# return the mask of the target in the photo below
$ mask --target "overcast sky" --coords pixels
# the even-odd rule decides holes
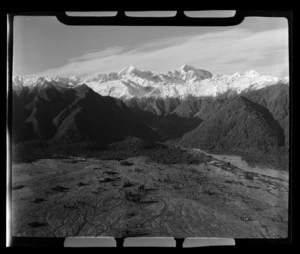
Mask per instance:
[[[254,17],[246,18],[242,24],[230,27],[135,27],[107,26],[103,27],[91,26],[67,26],[61,23],[54,17],[26,17],[20,16],[15,18],[14,24],[13,75],[61,75],[66,76],[73,75],[84,76],[96,73],[117,72],[123,68],[132,65],[142,70],[150,70],[158,72],[164,72],[178,68],[184,64],[192,65],[198,68],[207,70],[215,74],[232,74],[236,72],[243,72],[253,69],[261,74],[282,77],[288,76],[288,24],[285,18],[260,18]]]

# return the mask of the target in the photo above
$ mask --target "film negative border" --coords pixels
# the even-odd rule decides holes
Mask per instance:
[[[190,18],[184,15],[183,11],[180,10],[175,17],[153,18],[127,17],[124,11],[119,11],[115,17],[73,17],[67,16],[65,12],[21,12],[9,13],[8,18],[9,31],[7,35],[8,47],[8,69],[7,73],[8,89],[8,112],[7,116],[8,122],[8,127],[10,127],[11,115],[11,105],[12,69],[12,47],[13,39],[12,35],[13,29],[13,16],[56,16],[58,20],[66,25],[113,25],[134,26],[138,25],[143,26],[229,26],[236,25],[242,22],[245,17],[255,16],[268,17],[284,17],[288,19],[289,27],[289,52],[290,90],[293,88],[293,15],[292,11],[241,11],[237,10],[236,16],[228,18]],[[267,245],[284,245],[292,243],[292,209],[293,211],[292,197],[294,190],[292,172],[290,169],[289,199],[289,221],[288,238],[284,239],[233,239],[234,244],[230,245],[241,246],[247,246],[252,245],[256,246]],[[11,246],[20,247],[64,247],[67,238],[45,238],[11,237]],[[293,123],[293,93],[290,91],[290,110],[291,108],[290,122]],[[183,248],[185,239],[181,239],[175,238],[176,245],[174,247],[179,248]],[[115,248],[124,247],[124,243],[126,239],[115,239],[116,244]],[[293,138],[291,128],[292,124],[290,124],[290,146],[293,147]],[[290,168],[293,166],[292,161],[292,151],[290,154]],[[8,188],[11,188],[10,182],[8,182]],[[101,247],[113,247],[114,246],[104,246]],[[196,248],[201,246],[192,246]],[[9,161],[7,166],[10,166]],[[8,195],[9,199],[12,197]]]

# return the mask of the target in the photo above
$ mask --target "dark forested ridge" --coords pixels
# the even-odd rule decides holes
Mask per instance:
[[[101,96],[85,85],[81,85],[74,88],[70,88],[60,89],[56,86],[50,84],[44,87],[29,89],[25,88],[20,94],[13,93],[13,143],[37,139],[53,143],[89,141],[94,141],[106,143],[119,140],[129,135],[139,137],[145,139],[155,139],[155,135],[151,129],[140,123],[136,115],[131,112],[122,101],[109,97]]]
[[[197,128],[183,136],[179,144],[206,149],[213,149],[229,151],[240,150],[247,150],[252,151],[267,152],[273,149],[284,145],[284,133],[279,124],[268,110],[260,105],[249,100],[246,97],[238,96],[225,102],[220,110],[213,114],[200,124]]]
[[[285,140],[285,144],[288,145],[289,143],[289,86],[282,84],[278,84],[276,85],[270,86],[256,91],[252,91],[244,94],[243,96],[256,103],[268,109],[273,116],[275,120],[277,120],[280,125],[284,131]]]

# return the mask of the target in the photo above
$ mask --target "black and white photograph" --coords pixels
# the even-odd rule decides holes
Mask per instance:
[[[239,24],[231,26],[70,26],[62,23],[54,16],[16,15],[13,20],[12,97],[11,168],[11,233],[13,237],[113,237],[117,238],[136,237],[168,237],[183,238],[190,237],[260,239],[279,239],[288,237],[289,209],[289,146],[290,112],[289,33],[288,19],[281,17],[247,17]]]

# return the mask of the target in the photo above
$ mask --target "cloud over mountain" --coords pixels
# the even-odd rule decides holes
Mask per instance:
[[[98,52],[90,53],[70,59],[66,65],[40,73],[44,75],[76,75],[85,76],[97,73],[113,71],[118,71],[123,67],[133,64],[139,68],[144,69],[151,69],[155,71],[165,71],[175,68],[183,63],[209,68],[214,73],[226,73],[241,72],[251,69],[257,69],[261,73],[267,75],[272,75],[281,77],[288,76],[288,31],[285,29],[276,29],[258,32],[254,32],[248,29],[243,29],[236,28],[218,32],[210,32],[198,35],[187,35],[154,40],[143,44],[133,49],[128,47],[114,46],[110,47]],[[118,40],[112,45],[119,45]]]

